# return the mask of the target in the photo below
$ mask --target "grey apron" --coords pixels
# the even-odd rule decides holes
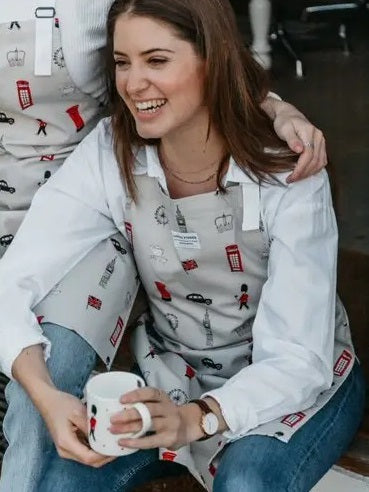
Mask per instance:
[[[136,180],[139,193],[138,203],[127,200],[126,214],[131,241],[139,273],[149,299],[151,313],[142,317],[134,333],[133,348],[137,361],[148,385],[164,389],[175,403],[183,404],[205,392],[219,387],[235,374],[252,362],[252,327],[263,285],[267,278],[269,239],[261,220],[259,229],[243,230],[244,212],[245,206],[241,186],[228,187],[227,194],[211,193],[173,200],[161,189],[156,179],[140,175]],[[285,442],[328,401],[349,373],[354,361],[346,314],[338,301],[335,355],[337,362],[335,368],[334,387],[320,396],[313,407],[293,415],[286,416],[253,429],[246,435],[257,434],[276,437]],[[160,458],[183,463],[202,484],[211,490],[220,452],[227,443],[226,437],[218,435],[205,442],[196,442],[175,452],[165,449],[160,450]]]

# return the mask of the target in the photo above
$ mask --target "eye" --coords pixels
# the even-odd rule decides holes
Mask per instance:
[[[159,66],[165,64],[168,60],[164,58],[153,57],[148,60],[149,64],[153,66]]]
[[[127,68],[128,64],[128,62],[124,60],[118,59],[115,60],[115,65],[117,69],[123,69]]]

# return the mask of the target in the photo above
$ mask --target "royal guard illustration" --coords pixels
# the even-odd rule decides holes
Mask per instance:
[[[186,233],[188,232],[187,229],[185,218],[181,212],[178,205],[177,204],[176,213],[176,219],[178,227],[180,232]]]
[[[227,214],[227,216],[224,212],[223,215],[216,218],[214,222],[218,232],[223,233],[229,231],[233,229],[233,217],[231,214]]]
[[[47,123],[41,119],[37,118],[37,120],[39,124],[39,128],[37,134],[38,135],[40,135],[42,132],[44,136],[47,136],[46,129]]]
[[[195,372],[195,371],[190,365],[186,364],[186,370],[185,377],[186,377],[190,380],[194,378],[196,373]]]
[[[155,284],[161,296],[162,300],[169,302],[171,302],[172,298],[170,293],[167,289],[165,284],[161,282],[157,281],[155,281]]]
[[[94,296],[90,295],[89,294],[86,309],[88,309],[88,307],[93,307],[94,309],[101,310],[102,305],[102,301]]]
[[[213,346],[214,343],[213,338],[213,334],[211,328],[210,318],[208,309],[206,308],[205,314],[203,320],[203,325],[205,329],[206,337],[206,345],[209,347]]]
[[[48,170],[47,169],[44,173],[44,176],[42,181],[38,182],[38,186],[41,186],[46,183],[51,176],[51,172]]]
[[[113,347],[115,347],[122,333],[124,327],[124,323],[121,317],[118,317],[118,319],[114,330],[110,338],[110,341]]]
[[[242,284],[241,287],[241,293],[238,297],[236,294],[235,298],[238,299],[239,305],[239,310],[242,310],[243,306],[244,307],[247,309],[249,309],[248,302],[249,298],[248,291],[248,285],[246,284]]]
[[[229,265],[232,272],[243,272],[244,270],[243,268],[241,254],[237,245],[230,245],[226,247],[226,253]]]
[[[154,347],[152,346],[151,345],[148,353],[145,357],[145,359],[149,358],[154,359],[156,354],[155,351]]]
[[[90,435],[95,442],[96,440],[95,436],[95,432],[97,421],[96,417],[97,411],[97,409],[95,405],[92,405],[91,408],[91,413],[92,415],[89,421],[90,426],[89,437]]]
[[[280,422],[292,428],[294,427],[303,420],[306,416],[307,415],[303,412],[296,412],[298,413],[291,414],[284,417]]]
[[[32,106],[33,105],[33,101],[30,86],[28,81],[23,80],[19,80],[16,82],[17,88],[18,97],[21,109],[24,110]]]
[[[344,349],[342,353],[336,362],[334,368],[334,375],[341,377],[345,374],[353,358],[353,356],[349,351],[345,350]]]
[[[76,129],[77,132],[81,131],[84,127],[85,123],[79,111],[79,104],[72,106],[66,110],[66,112],[70,117],[75,125]]]
[[[15,29],[13,28],[16,27],[19,31],[21,28],[21,27],[18,21],[11,21],[10,25],[8,29],[11,30]]]
[[[15,50],[10,50],[12,51],[7,52],[7,60],[10,67],[19,67],[24,66],[25,62],[25,56],[26,54],[24,50],[18,50],[16,47]]]
[[[55,157],[55,154],[46,154],[41,156],[40,161],[54,161]]]

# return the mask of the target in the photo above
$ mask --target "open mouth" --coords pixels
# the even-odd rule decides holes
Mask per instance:
[[[156,112],[162,107],[166,104],[167,100],[165,99],[153,99],[155,100],[150,100],[143,102],[136,102],[135,105],[137,111],[142,114],[146,114],[150,113],[152,114]]]

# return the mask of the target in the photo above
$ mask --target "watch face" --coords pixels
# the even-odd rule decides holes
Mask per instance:
[[[217,431],[219,426],[219,422],[217,416],[213,413],[207,413],[203,418],[203,429],[207,435],[215,435]]]

